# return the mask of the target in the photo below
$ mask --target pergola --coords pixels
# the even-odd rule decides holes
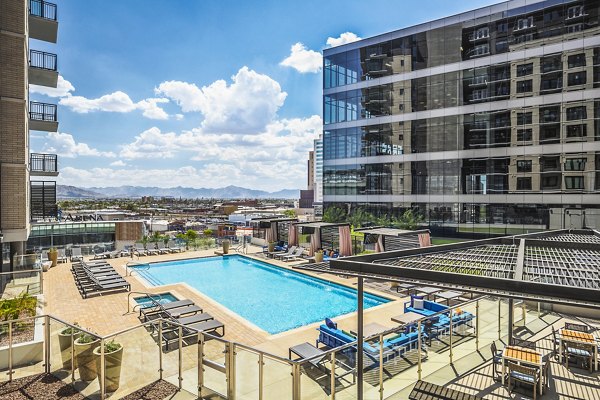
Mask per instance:
[[[379,245],[386,251],[390,251],[399,250],[422,247],[426,247],[430,242],[429,238],[430,232],[428,229],[418,230],[406,230],[394,228],[380,227],[371,227],[367,228],[355,229],[355,232],[359,232],[364,234],[364,244],[367,245],[379,242]],[[427,245],[423,245],[424,239],[427,241]]]
[[[266,233],[267,229],[272,229],[276,233],[276,237],[272,240],[276,242],[281,240],[287,242],[288,240],[288,228],[289,224],[299,221],[297,218],[274,218],[266,217],[264,218],[258,218],[252,219],[251,223],[253,230],[253,236],[262,238],[266,238]],[[268,223],[270,227],[268,228],[261,228],[260,225],[262,223]],[[254,234],[255,230],[258,234]]]
[[[553,231],[474,241],[365,255],[332,260],[327,263],[303,265],[294,268],[358,277],[358,349],[363,348],[363,299],[365,278],[405,282],[421,282],[430,285],[495,295],[508,298],[509,306],[509,341],[512,336],[514,299],[519,299],[600,309],[600,232],[592,230],[559,230]],[[358,398],[362,399],[362,372],[359,367],[358,372]],[[358,365],[362,365],[362,352],[358,351]]]
[[[294,224],[299,230],[299,234],[304,234],[309,229],[311,233],[319,236],[319,242],[322,248],[333,248],[337,242],[339,246],[339,236],[338,229],[342,226],[351,226],[347,223],[330,223],[317,221],[319,222],[299,222]]]

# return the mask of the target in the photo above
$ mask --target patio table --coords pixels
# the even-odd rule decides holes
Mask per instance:
[[[408,312],[406,313],[395,316],[390,319],[394,322],[395,322],[403,324],[408,324],[421,318],[424,316],[417,313],[412,312]]]
[[[407,295],[410,295],[411,289],[413,289],[417,287],[417,285],[409,283],[397,283],[395,286],[398,294],[401,290],[404,291],[406,291]]]
[[[543,393],[543,380],[541,375],[543,366],[541,353],[531,349],[518,346],[507,346],[503,349],[502,356],[502,386],[505,382],[506,368],[506,361],[510,361],[529,366],[533,366],[537,368],[540,375],[539,384],[539,391],[541,396]]]
[[[415,293],[422,293],[426,294],[427,299],[429,300],[430,295],[441,291],[442,289],[435,287],[418,287],[416,288],[415,289]]]
[[[439,297],[440,297],[446,300],[448,307],[450,304],[450,300],[452,300],[460,297],[464,294],[460,292],[450,291],[442,291],[444,292],[434,294],[434,301]]]
[[[363,328],[363,336],[366,337],[372,336],[390,329],[391,328],[387,327],[375,322],[367,324]],[[356,336],[357,336],[357,332],[354,330],[350,330],[350,333]]]
[[[591,333],[576,331],[563,328],[559,330],[559,346],[561,361],[562,363],[564,356],[563,349],[564,343],[577,343],[581,344],[588,345],[592,348],[594,355],[594,370],[598,371],[598,346],[594,337]],[[568,359],[563,361],[568,362]]]

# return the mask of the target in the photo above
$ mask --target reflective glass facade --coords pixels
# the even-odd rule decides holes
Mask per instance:
[[[323,109],[324,121],[323,148],[323,182],[324,206],[335,204],[368,209],[377,214],[399,213],[408,208],[419,209],[435,233],[451,235],[490,235],[555,228],[600,227],[600,106],[600,0],[572,1],[530,1],[526,7],[511,1],[382,35],[324,51]]]

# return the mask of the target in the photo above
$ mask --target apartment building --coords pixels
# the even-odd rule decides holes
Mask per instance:
[[[35,50],[35,40],[56,43],[58,28],[56,5],[42,0],[0,0],[0,223],[0,229],[2,241],[2,269],[8,269],[12,255],[24,253],[26,242],[30,233],[32,220],[48,218],[56,215],[56,184],[46,179],[58,175],[56,154],[29,154],[29,130],[56,131],[58,127],[56,105],[29,101],[29,84],[57,87],[58,74],[56,54]]]
[[[552,228],[600,228],[600,69],[599,0],[564,0],[528,1],[514,0],[387,33],[324,51],[323,113],[324,117],[323,154],[323,176],[324,208],[335,205],[350,209],[363,208],[376,214],[398,214],[407,209],[418,210],[434,234],[472,237],[526,232]]]

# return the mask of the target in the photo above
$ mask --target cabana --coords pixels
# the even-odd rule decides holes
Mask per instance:
[[[290,230],[294,223],[299,220],[296,218],[275,218],[270,217],[266,218],[257,218],[250,221],[250,225],[252,228],[252,237],[255,239],[260,239],[264,240],[265,244],[272,242],[282,242],[294,245],[295,243],[290,243]],[[294,239],[294,232],[292,232],[291,239]]]
[[[364,243],[365,249],[372,250],[376,252],[391,251],[409,249],[431,246],[430,231],[426,229],[422,230],[405,230],[393,228],[381,227],[370,227],[368,228],[355,229],[356,232],[360,232],[364,234]]]
[[[350,233],[350,225],[346,223],[308,222],[300,222],[293,225],[297,227],[299,235],[310,235],[309,242],[304,242],[304,247],[308,247],[310,256],[313,256],[317,249],[334,249],[338,250],[340,256],[349,256],[353,254],[352,241]],[[303,245],[301,241],[299,245]]]

